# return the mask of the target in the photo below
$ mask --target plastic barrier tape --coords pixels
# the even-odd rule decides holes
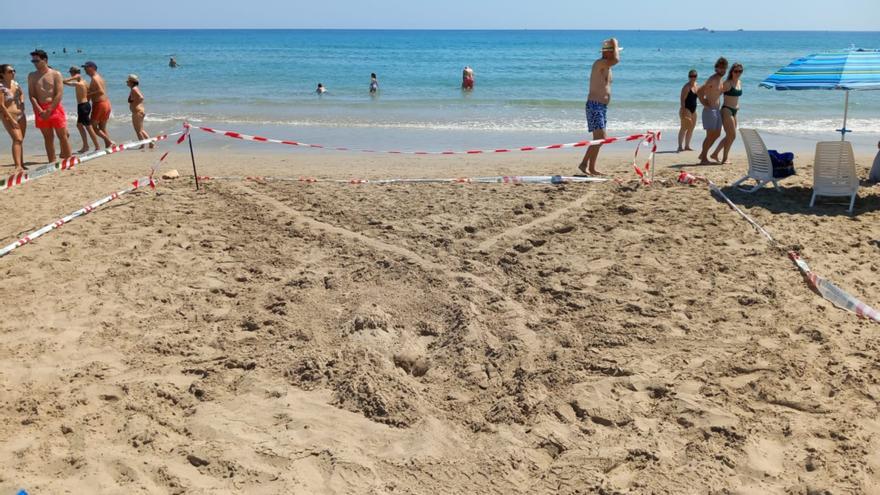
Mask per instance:
[[[813,273],[805,261],[796,252],[789,252],[789,256],[795,263],[812,289],[837,307],[854,313],[861,317],[880,322],[880,313],[860,301],[846,292],[839,288],[829,281]]]
[[[303,177],[297,178],[261,176],[226,176],[222,177],[204,176],[198,176],[199,181],[224,180],[235,180],[260,182],[271,181],[277,181],[311,183],[364,184],[454,184],[477,183],[488,184],[492,183],[515,184],[557,184],[574,183],[605,182],[609,180],[605,178],[573,176],[504,176],[482,177],[436,178],[406,178],[384,179],[320,179],[312,177]]]
[[[155,181],[150,177],[143,177],[132,182],[128,188],[112,193],[105,197],[95,201],[84,207],[56,221],[28,234],[16,241],[0,250],[0,257],[3,257],[16,249],[30,243],[36,239],[64,225],[81,216],[85,215],[106,204],[117,199],[122,196],[143,187],[150,186],[148,187],[155,188]]]
[[[240,132],[221,130],[208,127],[196,126],[186,122],[185,128],[199,129],[205,132],[240,140],[279,144],[291,146],[338,151],[384,154],[429,155],[465,155],[499,153],[522,152],[587,147],[593,145],[601,145],[619,142],[643,141],[647,138],[657,136],[659,139],[659,133],[649,132],[622,137],[613,137],[604,139],[572,143],[537,146],[526,146],[517,148],[501,149],[450,151],[408,151],[388,150],[384,151],[365,149],[358,149],[346,147],[332,147],[289,140],[281,140],[245,134]]]
[[[796,265],[804,277],[811,289],[840,309],[852,312],[863,318],[867,318],[880,323],[880,314],[872,308],[838,287],[831,282],[813,273],[807,264],[798,253],[791,251],[787,254]],[[709,181],[710,190],[722,198],[732,209],[738,213],[771,242],[774,246],[778,246],[777,241],[762,227],[733,203],[715,184]]]
[[[164,134],[148,139],[120,144],[84,155],[80,156],[74,156],[48,164],[41,165],[23,172],[11,175],[4,179],[0,185],[0,190],[10,189],[59,171],[70,170],[76,166],[89,161],[105,156],[143,146],[148,144],[165,140],[172,136],[183,134],[183,130],[169,134]]]

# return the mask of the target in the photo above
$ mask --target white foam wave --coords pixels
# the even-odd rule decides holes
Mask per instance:
[[[146,116],[145,121],[154,124],[183,122],[204,123],[219,126],[245,125],[249,127],[274,127],[351,129],[372,129],[509,133],[585,133],[585,125],[582,121],[569,119],[496,119],[451,121],[430,119],[422,120],[387,120],[367,121],[360,119],[279,119],[241,116],[168,114],[152,113]],[[832,119],[799,119],[745,118],[739,122],[740,127],[752,127],[766,132],[790,135],[806,135],[832,132],[841,127],[843,121]],[[609,130],[614,131],[644,130],[675,131],[679,128],[679,121],[669,118],[649,118],[616,120],[612,117],[609,121]],[[847,127],[861,134],[880,134],[880,119],[849,119]],[[130,113],[112,115],[116,123],[130,121]],[[76,116],[68,113],[68,122],[76,123]]]

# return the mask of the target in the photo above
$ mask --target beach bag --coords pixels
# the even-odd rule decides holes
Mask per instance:
[[[794,160],[794,153],[786,152],[781,153],[776,150],[768,150],[773,169],[773,178],[780,179],[795,175]]]
[[[873,182],[880,182],[880,153],[879,151],[874,160],[869,176],[869,180]]]

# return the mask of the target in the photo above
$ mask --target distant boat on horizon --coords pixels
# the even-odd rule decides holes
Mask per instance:
[[[688,30],[688,31],[695,32],[710,32],[710,30],[704,26],[704,27],[693,29]]]

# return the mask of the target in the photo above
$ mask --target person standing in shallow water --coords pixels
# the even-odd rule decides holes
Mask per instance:
[[[27,125],[25,110],[24,94],[22,88],[14,79],[16,72],[14,67],[4,63],[0,68],[0,107],[0,116],[7,131],[12,141],[12,154],[15,167],[14,173],[23,172],[23,141],[26,133]]]
[[[466,91],[470,91],[474,89],[475,81],[474,71],[471,67],[467,66],[463,69],[462,78],[462,89]]]
[[[722,87],[723,93],[723,100],[721,110],[722,121],[725,134],[724,138],[710,157],[717,162],[719,161],[719,152],[723,150],[723,154],[720,163],[724,164],[728,163],[729,152],[736,138],[736,134],[738,123],[737,115],[739,108],[738,102],[743,93],[742,89],[741,76],[744,70],[742,64],[736,62],[731,68],[727,78]]]
[[[681,123],[678,138],[678,152],[685,151],[692,151],[690,145],[692,137],[696,124],[697,95],[699,88],[697,80],[698,74],[696,70],[690,70],[688,76],[688,81],[682,88],[680,96],[680,100],[681,104],[679,114]]]
[[[79,67],[71,66],[69,70],[70,77],[62,82],[66,85],[75,87],[77,106],[77,129],[79,130],[83,143],[82,147],[77,153],[85,153],[89,151],[89,143],[88,138],[90,137],[93,143],[96,151],[100,149],[97,136],[94,130],[91,126],[90,113],[91,115],[91,104],[88,97],[88,85],[81,76]]]
[[[374,96],[378,94],[379,88],[379,86],[376,73],[371,73],[371,80],[369,88],[369,93]]]
[[[589,89],[586,105],[586,115],[588,130],[592,135],[594,140],[606,139],[607,109],[611,99],[611,89],[613,81],[612,67],[620,62],[620,50],[618,42],[614,37],[603,42],[601,57],[593,63],[590,76]],[[593,145],[588,147],[583,159],[578,168],[582,173],[589,175],[602,175],[596,168],[596,164],[601,145]]]
[[[150,139],[150,137],[143,127],[145,117],[144,96],[139,87],[139,79],[137,75],[133,74],[129,74],[126,83],[130,90],[128,101],[132,118],[132,122],[137,140],[143,140]],[[154,148],[154,142],[149,143],[150,150]],[[141,144],[141,149],[144,147]]]
[[[44,50],[35,50],[31,55],[31,61],[36,70],[28,75],[28,95],[35,114],[35,125],[42,133],[49,163],[56,161],[56,156],[54,140],[57,136],[60,146],[60,159],[71,157],[71,149],[68,137],[66,115],[62,104],[64,87],[63,86],[63,78],[59,72],[48,65],[48,56]]]
[[[111,104],[106,89],[106,83],[102,76],[98,73],[96,63],[89,61],[82,66],[91,79],[89,86],[88,95],[92,105],[92,111],[90,118],[92,126],[96,134],[103,139],[106,148],[114,145],[107,130],[107,124],[112,112]]]
[[[715,71],[698,90],[698,98],[703,106],[702,121],[706,134],[699,157],[701,166],[711,164],[708,158],[710,149],[720,136],[722,128],[721,103],[721,98],[723,90],[723,78],[728,66],[728,62],[724,57],[720,57],[714,67]]]

